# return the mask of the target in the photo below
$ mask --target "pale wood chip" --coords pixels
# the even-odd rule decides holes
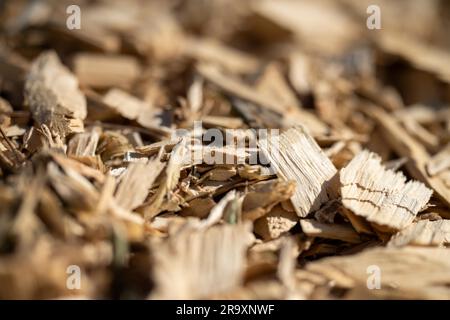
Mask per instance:
[[[25,87],[25,99],[31,110],[34,120],[38,123],[48,125],[50,129],[63,137],[70,133],[83,131],[83,120],[87,114],[86,99],[78,87],[78,82],[74,75],[64,66],[63,66],[54,52],[44,52],[33,63],[27,76]]]
[[[432,157],[431,157],[426,166],[427,166],[427,171],[429,175],[433,176],[445,170],[450,169],[450,143],[449,143],[436,154]]]
[[[295,189],[295,185],[293,181],[273,180],[259,182],[250,186],[248,191],[244,198],[242,207],[243,213],[243,219],[250,220],[255,220],[263,216],[271,210],[275,205],[292,197]]]
[[[298,223],[298,216],[294,212],[290,212],[285,210],[279,205],[272,209],[269,213],[262,217],[258,219],[254,222],[254,232],[260,236],[265,240],[272,240],[277,238],[291,229]]]
[[[152,185],[161,172],[165,165],[159,158],[155,158],[145,163],[131,163],[123,176],[115,194],[115,197],[117,204],[126,209],[131,210],[142,204],[146,198]]]
[[[248,223],[243,225],[223,225],[200,231],[187,227],[181,229],[178,233],[173,235],[166,242],[154,244],[154,263],[153,274],[156,287],[150,298],[167,299],[193,299],[204,298],[214,294],[224,293],[241,285],[243,281],[246,250],[253,240]]]
[[[77,134],[69,140],[67,154],[71,156],[95,156],[96,150],[99,142],[100,136],[100,132],[99,128],[94,128],[86,132]]]
[[[341,186],[342,202],[346,208],[352,211],[355,215],[363,217],[367,220],[378,225],[386,226],[395,230],[403,229],[412,223],[419,210],[425,207],[431,197],[432,191],[423,184],[416,181],[412,181],[406,182],[406,179],[402,173],[390,170],[386,170],[381,164],[381,160],[376,154],[364,151],[359,154],[344,168],[340,172],[340,180]]]
[[[96,88],[119,87],[126,87],[130,86],[132,82],[136,80],[140,72],[140,67],[138,61],[133,56],[121,55],[110,55],[90,53],[80,53],[75,56],[73,63],[74,65],[74,71],[80,82],[84,86],[90,86]]]
[[[354,21],[336,4],[331,2],[315,1],[303,1],[281,0],[275,1],[263,0],[252,3],[255,13],[268,20],[291,32],[300,39],[305,46],[314,48],[320,52],[335,53],[343,52],[350,43],[357,38],[360,33],[360,29]],[[335,27],[331,30],[323,24],[325,18],[329,21],[333,21]]]
[[[429,248],[405,247],[403,248],[380,248],[368,249],[355,255],[327,258],[311,263],[306,266],[307,271],[324,276],[328,279],[328,289],[324,286],[320,286],[317,298],[329,298],[334,297],[329,290],[333,288],[347,289],[344,298],[351,299],[388,299],[450,299],[450,290],[448,286],[450,262],[450,253],[449,249]],[[374,288],[378,275],[380,282],[379,290]],[[369,289],[368,285],[375,289]]]
[[[370,116],[374,118],[379,125],[386,139],[386,142],[400,155],[410,159],[406,165],[406,167],[411,175],[415,178],[425,183],[434,190],[435,194],[450,207],[450,189],[439,175],[434,176],[430,176],[427,171],[426,166],[430,159],[430,156],[423,146],[416,141],[391,117],[383,110],[381,108],[374,106],[367,106],[366,111]]]
[[[215,206],[211,209],[207,218],[200,222],[199,229],[205,229],[221,221],[224,217],[226,213],[226,209],[234,202],[235,203],[242,204],[235,190],[232,190],[225,195]],[[239,217],[235,217],[235,222]],[[238,214],[238,212],[234,212],[234,214]],[[237,211],[241,208],[237,208],[239,209],[234,211]]]
[[[411,225],[393,236],[387,246],[400,247],[408,245],[427,246],[439,246],[443,244],[450,244],[450,220],[438,220],[436,221],[422,220]]]
[[[180,175],[181,170],[184,162],[184,159],[188,151],[185,140],[181,140],[173,149],[170,155],[170,158],[165,170],[165,174],[163,180],[160,185],[155,195],[152,197],[150,206],[144,209],[144,214],[146,219],[149,220],[163,210],[162,206],[165,201],[169,200],[173,196],[172,192],[178,183]]]
[[[362,242],[357,232],[349,225],[332,224],[322,223],[312,219],[301,219],[300,224],[304,233],[309,236],[322,238],[339,240],[351,243],[357,243]]]
[[[283,179],[288,180],[293,180],[297,182],[296,190],[291,200],[299,217],[305,217],[311,212],[319,209],[320,205],[328,201],[330,198],[328,193],[332,194],[330,183],[337,170],[323,152],[314,140],[301,126],[289,129],[278,137],[270,137],[265,140],[261,140],[259,144],[264,153],[275,168],[278,176]]]

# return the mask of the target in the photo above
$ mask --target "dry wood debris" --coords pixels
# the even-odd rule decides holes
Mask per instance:
[[[450,299],[450,43],[450,6],[448,1],[378,0],[382,10],[382,30],[370,30],[366,27],[368,0],[207,0],[118,0],[76,1],[81,10],[81,29],[69,29],[66,25],[68,0],[11,1],[0,1],[0,299],[63,299],[67,298],[112,299]],[[72,266],[81,268],[81,289],[71,291],[66,284]]]
[[[368,221],[383,227],[399,230],[403,229],[412,223],[419,210],[423,209],[428,202],[432,192],[422,183],[415,181],[405,182],[406,178],[401,173],[390,170],[386,170],[380,163],[381,159],[375,154],[364,151],[353,158],[348,165],[340,171],[340,176],[342,203],[348,209],[358,216],[364,217]]]
[[[312,211],[319,209],[320,205],[329,200],[329,193],[332,193],[331,188],[331,180],[336,173],[336,169],[311,136],[301,127],[296,127],[288,130],[278,137],[270,137],[266,140],[262,140],[260,143],[261,148],[275,168],[279,176],[284,180],[292,179],[296,181],[296,191],[291,199],[294,207],[299,217],[305,217]]]

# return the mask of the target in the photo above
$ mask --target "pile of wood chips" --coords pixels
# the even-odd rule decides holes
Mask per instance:
[[[372,1],[350,0],[328,1],[256,0],[76,1],[81,10],[81,29],[68,29],[66,8],[74,1],[1,1],[0,29],[0,298],[86,298],[193,299],[203,298],[248,299],[358,299],[387,298],[450,299],[450,27],[450,3],[446,1],[380,1],[382,30],[368,30],[366,9]],[[199,161],[191,156],[210,129],[238,134],[251,129],[280,129],[278,138],[258,139],[256,146],[245,145],[243,150],[204,142]],[[67,281],[79,266],[82,281],[75,288]],[[206,161],[209,157],[234,159],[223,164]],[[255,164],[248,160],[254,152],[262,155]],[[193,128],[201,120],[200,133]]]

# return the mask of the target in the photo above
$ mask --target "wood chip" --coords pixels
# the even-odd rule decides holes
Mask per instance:
[[[444,148],[431,158],[427,164],[427,171],[430,176],[433,176],[445,170],[450,169],[450,144],[447,144]]]
[[[161,123],[161,119],[158,118],[159,112],[147,103],[129,94],[122,90],[118,89],[110,89],[107,93],[103,98],[103,102],[113,108],[117,112],[124,117],[131,120],[135,120],[144,127],[154,128],[159,127]]]
[[[376,298],[381,299],[389,297],[399,299],[428,299],[450,297],[450,290],[444,285],[436,285],[445,283],[448,279],[448,272],[450,257],[447,249],[404,248],[377,248],[365,250],[357,255],[327,258],[307,265],[306,269],[316,274],[322,275],[327,279],[327,283],[332,283],[332,288],[341,288],[346,289],[345,299],[371,299]],[[318,294],[320,298],[333,297],[333,294],[322,286],[326,291]],[[380,283],[377,290],[370,290],[368,284],[373,288],[377,288],[377,283],[373,280],[376,274],[380,275]],[[368,276],[372,276],[371,281],[368,282]]]
[[[51,130],[63,137],[71,133],[83,131],[83,119],[85,119],[87,113],[85,97],[78,88],[78,81],[70,72],[67,68],[63,66],[54,52],[47,52],[42,54],[33,62],[25,84],[25,97],[32,113],[34,119],[40,124],[47,124]]]
[[[339,240],[351,243],[357,243],[361,242],[359,235],[354,230],[351,226],[347,225],[329,224],[323,223],[310,219],[301,219],[300,224],[303,232],[307,235],[312,237],[316,237],[328,239],[332,239]]]
[[[132,82],[136,80],[139,75],[140,71],[139,65],[135,58],[130,56],[116,55],[112,55],[108,56],[89,53],[79,53],[74,59],[74,71],[79,80],[81,85],[97,88],[118,87],[128,87]]]
[[[403,229],[412,223],[419,210],[423,209],[431,197],[432,191],[419,182],[415,181],[406,182],[406,179],[403,174],[385,169],[381,164],[381,160],[376,154],[364,151],[359,154],[344,168],[340,172],[340,180],[341,186],[342,202],[346,208],[352,211],[355,215],[363,217],[370,222],[396,230]]]
[[[298,127],[287,130],[278,139],[272,138],[260,142],[260,146],[269,159],[271,163],[275,168],[279,177],[286,180],[295,180],[297,183],[297,188],[291,200],[299,217],[305,217],[311,212],[319,209],[320,205],[328,201],[330,197],[328,193],[332,193],[330,184],[331,180],[336,173],[336,169],[311,136],[302,127]]]
[[[422,220],[411,225],[393,236],[387,246],[400,247],[408,245],[425,246],[440,246],[444,244],[450,244],[450,220],[438,220],[436,221]]]
[[[164,164],[157,157],[145,163],[131,163],[124,174],[118,187],[115,196],[117,204],[126,209],[131,210],[142,204],[146,198],[152,185],[164,167]]]
[[[180,231],[178,235],[164,243],[159,244],[155,251],[155,267],[154,272],[156,284],[156,288],[151,297],[161,299],[167,298],[178,299],[194,299],[203,298],[212,294],[222,293],[231,290],[243,282],[245,254],[246,250],[251,243],[252,239],[248,224],[245,225],[227,225],[214,227],[203,232],[199,232],[188,228]],[[190,274],[190,277],[185,277],[186,273]]]
[[[425,183],[432,188],[439,198],[443,200],[446,204],[450,206],[450,189],[445,184],[439,176],[430,177],[426,170],[426,164],[430,161],[430,156],[423,146],[416,141],[393,119],[381,109],[372,105],[367,111],[377,122],[383,130],[384,135],[388,137],[387,142],[394,150],[402,156],[408,157],[410,160],[406,165],[411,175],[417,179]]]
[[[270,212],[263,217],[256,220],[254,227],[254,232],[260,236],[265,240],[270,240],[278,238],[283,234],[287,232],[295,226],[298,222],[298,218],[296,214],[285,210],[279,205],[274,207]]]

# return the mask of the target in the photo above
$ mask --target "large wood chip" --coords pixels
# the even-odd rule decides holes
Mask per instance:
[[[450,220],[436,220],[438,221],[421,220],[396,234],[392,237],[388,244],[389,246],[400,247],[407,245],[430,246],[439,246],[443,244],[450,244]]]
[[[342,200],[344,206],[358,216],[364,217],[368,221],[387,228],[397,230],[403,229],[412,223],[419,210],[424,208],[431,196],[432,191],[423,184],[416,181],[412,181],[406,182],[406,177],[401,173],[390,170],[386,170],[381,163],[381,159],[376,154],[364,151],[359,154],[344,168],[340,172],[340,177]]]
[[[27,77],[25,85],[25,97],[35,121],[40,124],[46,124],[53,131],[63,137],[70,133],[83,131],[83,120],[87,116],[86,100],[84,96],[78,88],[78,81],[66,67],[62,65],[55,52],[44,52],[33,63]]]
[[[307,265],[306,269],[314,274],[325,276],[327,284],[332,284],[331,288],[341,288],[346,290],[345,298],[352,299],[371,299],[375,298],[406,299],[450,299],[450,290],[447,285],[450,278],[449,272],[450,264],[450,251],[446,249],[407,248],[382,248],[368,249],[359,254],[348,256],[327,258]],[[322,291],[319,297],[326,298],[332,297],[331,292],[327,294]],[[376,289],[376,278],[379,274],[380,286]],[[325,286],[321,289],[327,290]]]
[[[279,177],[286,180],[293,180],[297,182],[296,190],[291,200],[299,217],[305,217],[311,212],[319,209],[320,205],[328,201],[330,197],[328,193],[333,194],[330,181],[336,173],[336,169],[314,140],[301,126],[287,130],[278,137],[269,137],[268,139],[260,141],[260,146],[276,170]]]
[[[213,227],[202,232],[186,227],[165,242],[156,244],[154,248],[155,263],[153,272],[156,286],[155,290],[151,297],[161,299],[193,299],[204,298],[211,295],[226,292],[236,287],[242,283],[245,269],[245,257],[246,251],[253,238],[249,230],[250,224],[242,225],[226,225]]]

